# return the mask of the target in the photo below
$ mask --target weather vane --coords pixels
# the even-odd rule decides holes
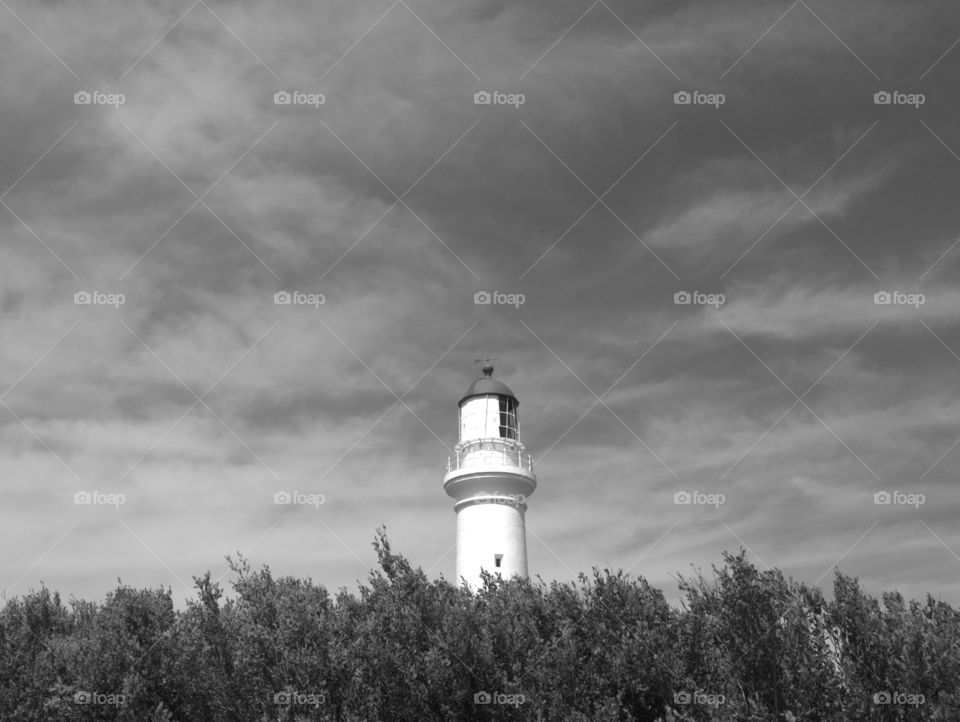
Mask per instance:
[[[494,369],[492,362],[497,357],[491,357],[487,356],[483,359],[475,359],[473,363],[484,363],[482,370],[485,376],[491,376]]]

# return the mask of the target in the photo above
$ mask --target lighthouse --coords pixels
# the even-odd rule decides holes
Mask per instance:
[[[493,377],[494,368],[488,359],[482,370],[483,376],[473,382],[459,402],[459,440],[448,460],[444,483],[444,491],[453,498],[457,521],[456,550],[456,573],[458,585],[463,578],[470,589],[475,590],[482,586],[481,569],[505,578],[528,575],[525,528],[526,500],[537,489],[532,459],[519,439],[518,414],[519,401],[509,387]]]

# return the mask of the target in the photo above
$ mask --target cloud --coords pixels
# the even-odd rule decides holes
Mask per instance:
[[[0,519],[18,544],[1,546],[13,594],[44,581],[76,596],[101,597],[117,575],[134,584],[176,583],[208,568],[224,572],[223,555],[239,550],[280,570],[340,587],[366,577],[375,526],[386,522],[398,551],[452,580],[455,517],[441,487],[445,458],[456,439],[456,402],[486,354],[521,398],[522,432],[542,476],[529,510],[531,569],[558,580],[595,564],[628,567],[673,590],[672,574],[739,545],[722,520],[767,562],[817,578],[877,516],[863,496],[879,484],[910,483],[939,501],[914,516],[887,509],[875,537],[903,545],[904,575],[869,537],[846,561],[873,586],[955,595],[942,570],[955,561],[915,518],[923,518],[956,550],[946,515],[957,512],[944,490],[956,471],[956,408],[942,390],[956,385],[956,251],[947,254],[957,222],[944,190],[954,185],[955,161],[909,109],[873,106],[873,80],[852,49],[892,87],[908,89],[951,43],[952,9],[906,8],[889,3],[814,9],[850,50],[799,5],[721,80],[720,76],[784,11],[732,2],[658,7],[596,6],[564,36],[585,8],[573,3],[384,6],[373,3],[216,4],[187,7],[19,4],[12,9],[79,76],[78,80],[18,22],[0,28],[11,61],[0,68],[0,102],[7,111],[1,145],[0,211],[2,344],[0,430],[11,505]],[[924,80],[924,122],[955,148],[951,53]],[[71,493],[84,487],[123,490],[131,499],[121,510],[77,510]],[[676,509],[671,494],[685,487],[724,490],[731,502],[721,510]],[[767,431],[795,399],[763,364],[801,394],[875,321],[877,325],[804,400],[829,428],[800,406]],[[282,487],[315,490],[328,498],[320,510],[276,509],[271,494]],[[726,93],[721,109],[675,106],[672,93],[686,87]],[[73,105],[73,92],[85,88],[126,94],[120,108]],[[830,168],[805,200],[826,225],[799,205],[732,267],[795,200],[773,174],[800,194]],[[478,89],[525,93],[520,108],[473,105]],[[276,106],[272,94],[283,89],[325,94],[321,107]],[[725,293],[720,309],[672,304],[681,289]],[[75,291],[124,292],[121,308],[73,305]],[[473,305],[480,289],[526,294],[521,308]],[[877,290],[925,293],[922,307],[873,304]],[[273,304],[280,290],[324,294],[318,307]]]

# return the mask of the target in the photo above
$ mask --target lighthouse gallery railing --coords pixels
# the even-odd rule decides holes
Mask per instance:
[[[533,458],[522,446],[503,439],[480,439],[459,444],[454,455],[447,458],[447,473],[477,465],[494,464],[516,467],[528,472],[533,472]]]

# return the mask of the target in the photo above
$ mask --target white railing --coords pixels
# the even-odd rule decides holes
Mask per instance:
[[[533,473],[533,461],[531,456],[520,443],[502,439],[480,439],[457,445],[454,455],[450,456],[447,461],[447,473],[465,468],[482,465],[498,465],[514,467]]]

